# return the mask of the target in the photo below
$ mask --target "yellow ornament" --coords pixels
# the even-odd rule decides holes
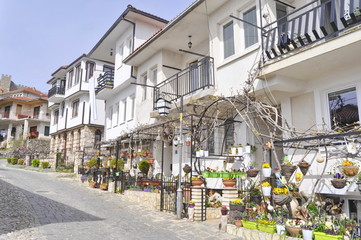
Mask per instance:
[[[298,172],[297,172],[295,176],[296,181],[298,181],[298,182],[302,180],[303,176],[302,173]]]

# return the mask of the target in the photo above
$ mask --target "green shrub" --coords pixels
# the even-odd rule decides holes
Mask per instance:
[[[50,164],[49,162],[41,162],[40,164],[41,168],[43,168],[44,169],[49,168]]]
[[[39,159],[33,159],[31,163],[33,167],[39,167],[40,161]]]
[[[118,163],[117,170],[121,170],[124,169],[124,161],[121,157],[119,160],[118,158]],[[116,166],[116,158],[113,158],[110,163],[110,166],[112,169],[115,164]]]
[[[74,171],[74,166],[73,164],[67,165],[69,166],[62,164],[61,164],[56,168],[56,172],[71,173],[75,172]]]
[[[12,158],[7,158],[7,163],[10,164],[12,163]]]
[[[18,158],[12,158],[11,163],[12,165],[16,165],[18,161]]]
[[[143,160],[139,162],[138,165],[139,170],[143,173],[146,174],[148,173],[150,166],[149,162],[147,161],[149,160]]]
[[[98,164],[98,158],[91,158],[88,162],[88,164],[90,168],[94,166],[96,166],[97,168]]]
[[[17,162],[17,164],[22,165],[23,165],[25,161],[23,160],[25,159],[18,159]]]

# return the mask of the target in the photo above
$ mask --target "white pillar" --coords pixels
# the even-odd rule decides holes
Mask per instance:
[[[25,140],[27,137],[27,135],[29,131],[29,123],[27,119],[25,119],[24,124],[23,136],[23,140]]]

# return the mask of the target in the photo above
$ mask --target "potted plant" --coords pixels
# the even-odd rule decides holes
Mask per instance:
[[[344,230],[344,225],[338,221],[336,220],[333,222],[327,222],[323,221],[319,222],[319,223],[317,227],[315,227],[314,232],[315,240],[340,240],[345,238],[343,238]]]
[[[149,162],[147,160],[143,160],[139,162],[138,165],[139,170],[144,174],[147,174],[149,170],[150,166]]]
[[[296,237],[302,234],[301,224],[302,225],[306,223],[302,220],[298,219],[288,219],[285,224],[285,227],[287,231],[291,236]]]
[[[262,171],[263,175],[265,178],[269,178],[271,176],[272,170],[270,166],[271,165],[267,163],[263,163],[262,166]]]
[[[234,188],[237,183],[237,180],[233,178],[229,177],[226,177],[222,179],[223,185],[224,183],[225,188]]]
[[[272,189],[270,183],[267,181],[266,181],[261,184],[262,190],[262,192],[263,196],[268,197],[272,196],[271,195],[271,191]]]
[[[188,208],[194,208],[195,206],[195,202],[192,200],[191,199],[188,203]]]
[[[202,176],[194,176],[191,178],[192,184],[192,186],[197,187],[201,187],[201,186],[204,182],[204,178],[203,180]]]
[[[191,144],[191,137],[189,136],[187,136],[185,140],[185,144],[186,146],[190,146]]]
[[[341,189],[345,187],[346,185],[346,180],[343,175],[339,174],[341,173],[337,173],[333,176],[335,177],[331,180],[331,184],[332,184],[334,188],[339,189]]]
[[[307,175],[306,174],[310,166],[310,164],[303,159],[303,160],[298,163],[298,166],[303,175]]]
[[[243,148],[242,144],[238,144],[237,147],[237,155],[240,156],[243,154]]]
[[[99,185],[101,186],[99,188],[102,190],[108,190],[108,184],[107,183],[103,183]]]
[[[240,198],[233,200],[230,202],[230,211],[237,211],[244,212],[245,210],[245,205],[242,199]]]
[[[251,166],[248,167],[247,173],[247,177],[256,177],[258,175],[259,171],[259,170],[255,168],[255,167],[251,165]]]
[[[292,197],[289,193],[288,189],[286,188],[274,188],[273,191],[273,199],[276,204],[282,206],[282,205],[290,203],[292,201]]]
[[[343,174],[349,177],[352,177],[357,175],[359,171],[359,167],[355,165],[355,163],[353,161],[346,159],[342,161],[342,165],[341,167]]]
[[[261,219],[259,220],[257,220],[258,226],[258,230],[259,230],[263,232],[272,233],[276,233],[276,222],[271,220],[267,220]]]
[[[302,230],[302,232],[303,240],[313,240],[313,231],[315,227],[315,224],[310,221],[309,222],[305,222],[305,223],[300,225],[300,226]]]
[[[227,206],[222,206],[221,209],[221,215],[227,215],[228,213],[228,211]]]
[[[256,220],[257,220],[256,218],[257,214],[256,210],[252,210],[252,208],[249,212],[248,210],[247,213],[242,220],[243,227],[249,229],[258,230],[258,224]]]
[[[256,203],[256,204],[260,204],[261,202],[261,192],[258,188],[254,186],[254,188],[253,186],[250,190],[250,201]]]
[[[287,154],[284,158],[283,164],[281,166],[281,172],[284,177],[285,175],[286,180],[289,181],[289,180],[293,174],[297,167],[298,166],[293,165]]]

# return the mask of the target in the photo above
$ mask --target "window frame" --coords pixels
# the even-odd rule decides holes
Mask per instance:
[[[55,124],[53,125],[58,124],[59,120],[59,109],[55,109],[57,110],[54,110],[54,119],[53,124]]]
[[[235,53],[235,45],[234,24],[233,20],[228,21],[222,25],[222,33],[223,51],[223,58],[225,59],[230,57],[234,55]],[[230,25],[231,27],[232,37],[227,41],[225,41],[229,39],[227,38],[226,40],[226,27],[227,29]],[[229,46],[231,51],[228,54],[228,48]],[[230,46],[226,45],[228,44],[232,44]]]
[[[81,77],[81,64],[79,64],[75,66],[75,72],[74,85],[76,85],[80,83]]]
[[[146,72],[142,74],[141,77],[141,84],[146,85],[147,85],[148,81],[148,76],[147,72]],[[147,98],[147,88],[146,86],[142,86],[142,101],[145,101]]]
[[[259,43],[259,36],[258,29],[255,27],[251,25],[244,22],[243,25],[243,37],[244,45],[245,49],[246,49],[253,46],[258,43]],[[253,6],[247,9],[248,10],[243,11],[242,15],[242,19],[251,23],[257,26],[258,22],[257,11],[257,7],[255,6]],[[253,12],[254,10],[255,18],[255,22],[251,21],[250,20],[246,18],[246,14]],[[250,39],[249,32],[251,31],[254,30],[255,34],[254,38],[252,40],[256,39],[256,41],[250,41]],[[248,29],[248,33],[247,31]]]
[[[69,71],[68,74],[68,82],[67,87],[68,89],[72,87],[73,82],[74,70],[73,69]]]
[[[86,64],[86,77],[85,81],[88,82],[90,78],[92,78],[94,76],[95,68],[95,62],[91,61],[87,61]]]
[[[80,99],[75,99],[77,100],[72,101],[72,118],[74,118],[78,117],[79,113]]]

